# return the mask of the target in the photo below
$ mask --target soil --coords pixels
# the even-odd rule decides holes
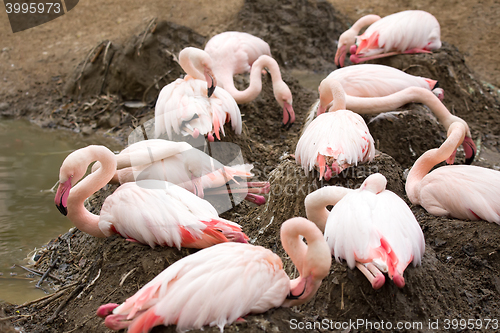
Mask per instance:
[[[265,75],[262,94],[251,103],[240,106],[244,121],[244,134],[237,136],[228,129],[224,141],[237,143],[247,161],[253,163],[256,179],[271,181],[271,192],[265,205],[258,207],[244,202],[222,216],[241,224],[253,243],[270,248],[281,256],[289,274],[294,275],[293,266],[283,250],[278,236],[281,223],[294,216],[305,216],[303,201],[308,192],[326,184],[314,174],[305,175],[288,154],[293,154],[307,110],[318,96],[316,91],[303,87],[291,73],[295,69],[325,72],[335,69],[333,62],[337,37],[361,15],[372,12],[382,15],[408,8],[429,9],[442,23],[444,46],[432,54],[397,56],[377,61],[413,74],[437,79],[445,92],[444,104],[455,114],[468,122],[474,139],[481,149],[499,153],[500,118],[498,89],[482,80],[498,84],[500,80],[494,50],[480,59],[471,45],[485,45],[460,31],[475,32],[486,40],[499,31],[489,31],[496,25],[499,3],[490,1],[472,6],[463,1],[439,5],[426,0],[391,2],[393,8],[382,1],[373,1],[365,9],[359,1],[331,1],[267,0],[205,2],[199,1],[149,1],[148,8],[124,0],[102,2],[100,11],[95,1],[82,2],[72,11],[53,22],[6,38],[7,50],[3,50],[0,115],[27,118],[46,128],[65,128],[81,135],[104,134],[117,138],[124,146],[131,130],[153,118],[155,101],[161,87],[179,77],[182,72],[174,57],[185,46],[201,47],[213,34],[227,30],[245,31],[261,37],[271,45],[272,54],[281,65],[283,76],[293,93],[297,120],[289,130],[281,126],[281,111],[273,96],[269,75]],[[336,261],[314,299],[308,304],[291,309],[278,308],[259,315],[247,315],[244,322],[226,326],[225,332],[291,331],[291,320],[317,322],[324,320],[345,321],[363,319],[375,322],[420,321],[424,326],[416,331],[429,331],[428,320],[467,319],[500,318],[500,227],[493,223],[433,217],[420,207],[410,205],[426,236],[426,250],[421,266],[405,270],[406,287],[399,289],[389,282],[375,292],[360,272]],[[45,271],[56,257],[60,257],[52,273],[65,283],[51,285],[58,291],[50,298],[18,306],[6,304],[2,307],[12,325],[26,332],[109,332],[95,313],[99,305],[111,302],[121,303],[173,262],[195,251],[186,249],[151,248],[116,237],[97,239],[73,229],[50,242],[38,252],[36,268]],[[404,172],[424,151],[441,145],[446,133],[426,107],[409,103],[395,116],[366,119],[377,144],[377,156],[373,162],[348,169],[327,183],[355,188],[370,174],[381,171],[388,180],[388,189],[404,198]],[[107,186],[91,198],[87,207],[97,213],[103,201],[116,187]],[[478,158],[474,164],[494,168],[490,161]],[[152,332],[174,332],[174,327],[157,327]],[[248,83],[248,77],[242,76],[237,79],[241,87]],[[39,59],[31,53],[34,48],[46,56]],[[459,27],[450,27],[451,22],[459,22]],[[488,48],[499,47],[489,42]],[[2,31],[9,29],[5,22]]]

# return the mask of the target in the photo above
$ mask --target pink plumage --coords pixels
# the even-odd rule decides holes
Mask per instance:
[[[331,263],[331,256],[321,233],[313,223],[303,218],[295,218],[282,223],[281,236],[283,246],[298,269],[300,277],[291,281],[285,272],[280,258],[271,251],[259,246],[231,243],[219,244],[183,258],[170,266],[121,305],[107,304],[100,307],[97,311],[97,316],[106,317],[105,324],[110,328],[116,330],[128,327],[128,333],[148,332],[153,327],[159,325],[177,325],[177,331],[185,331],[191,329],[201,329],[204,325],[218,326],[222,333],[224,326],[249,313],[262,313],[273,307],[303,304],[313,297],[320,285],[323,278],[328,275]],[[307,239],[307,246],[302,240],[301,234]]]
[[[248,178],[254,176],[251,172],[253,164],[237,164],[230,166],[226,166],[200,150],[194,148],[186,142],[176,142],[158,139],[138,141],[126,148],[117,155],[117,172],[111,181],[122,183],[151,179],[166,181],[178,185],[202,198],[206,189],[213,194],[241,193],[245,195],[245,199],[259,205],[265,203],[265,198],[257,194],[264,194],[269,192],[269,182],[245,182],[235,178]],[[96,171],[99,166],[97,162],[92,171]],[[225,185],[232,180],[229,190]]]
[[[464,140],[466,129],[462,123],[456,122],[449,127],[447,140],[442,144],[440,148],[427,151],[417,160],[411,169],[406,182],[406,192],[411,202],[422,206],[430,213],[437,216],[449,216],[461,219],[477,220],[481,219],[500,224],[500,204],[498,199],[500,195],[500,172],[495,170],[476,166],[462,165],[452,165],[440,167],[428,173],[435,165],[445,160],[451,164],[454,159],[454,151]]]
[[[402,199],[392,192],[385,189],[386,179],[382,174],[375,174],[368,177],[359,189],[351,190],[333,186],[321,188],[308,196],[305,201],[308,218],[318,222],[320,229],[324,226],[324,236],[333,254],[337,260],[344,259],[350,268],[358,267],[367,277],[375,289],[379,288],[384,284],[385,278],[379,271],[386,272],[399,288],[404,286],[403,272],[411,261],[415,265],[420,264],[425,248],[424,236],[419,225],[410,209]],[[326,205],[334,205],[330,213],[322,217],[313,209],[318,208],[326,210]]]
[[[225,122],[231,122],[232,128],[236,134],[241,134],[242,124],[240,111],[234,98],[225,89],[213,87],[214,91],[207,91],[207,82],[204,73],[208,67],[211,74],[211,60],[208,54],[202,50],[194,48],[185,48],[179,55],[179,62],[188,75],[183,79],[179,79],[162,88],[155,107],[155,137],[158,138],[165,133],[171,140],[174,134],[191,135],[195,138],[199,135],[207,135],[212,142],[215,136],[220,139],[220,134],[225,135],[224,126]]]
[[[357,48],[353,46],[351,48],[351,61],[355,63],[396,54],[405,53],[427,53],[441,47],[440,34],[440,25],[436,18],[431,14],[427,12],[419,10],[408,10],[389,15],[381,19],[370,25],[362,35],[356,37]]]
[[[411,75],[393,67],[375,64],[359,64],[361,65],[344,67],[332,72],[327,76],[340,82],[346,94],[350,96],[363,97],[383,97],[397,92],[409,87],[419,87],[431,90],[442,100],[443,95],[442,89],[436,87],[437,81],[432,79]]]
[[[339,82],[328,76],[320,85],[320,100],[312,106],[313,110],[320,101],[331,96],[330,101],[334,101],[328,112],[321,114],[313,120],[306,121],[306,126],[297,144],[295,155],[296,161],[302,166],[306,173],[314,168],[319,170],[321,180],[324,175],[326,180],[330,179],[332,174],[337,174],[348,167],[373,160],[375,151],[373,139],[365,122],[361,116],[349,110],[345,110],[345,94]]]
[[[262,89],[262,74],[264,67],[267,67],[272,77],[273,89],[275,98],[283,110],[283,123],[286,125],[293,123],[295,119],[295,115],[292,107],[293,101],[291,91],[282,79],[280,70],[277,62],[272,58],[269,46],[266,42],[259,38],[250,34],[242,32],[229,31],[217,35],[211,38],[205,46],[205,50],[211,57],[213,71],[219,85],[229,92],[238,104],[252,102],[260,93]],[[238,90],[234,85],[233,75],[250,72],[250,84],[248,88],[242,91]]]
[[[182,188],[167,182],[150,180],[124,184],[105,200],[99,216],[91,213],[84,207],[84,200],[107,183],[116,172],[116,163],[114,154],[104,146],[89,146],[71,153],[61,165],[59,180],[60,184],[55,197],[56,206],[65,215],[81,230],[97,237],[106,237],[116,233],[126,238],[154,247],[155,245],[166,246],[202,248],[230,240],[246,242],[247,237],[242,233],[239,225],[219,217],[216,210],[211,204]],[[78,183],[85,173],[89,164],[96,160],[101,163],[101,167]]]

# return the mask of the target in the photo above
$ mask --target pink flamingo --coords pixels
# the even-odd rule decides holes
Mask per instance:
[[[375,151],[373,139],[363,118],[355,113],[346,109],[345,94],[340,83],[332,78],[327,78],[320,83],[320,101],[325,93],[331,96],[333,101],[328,112],[319,115],[305,128],[297,144],[295,154],[296,162],[302,166],[306,172],[310,171],[315,167],[319,169],[320,175],[319,179],[330,179],[333,173],[337,174],[351,165],[355,165],[359,162],[367,162],[374,159]]]
[[[196,138],[199,134],[206,135],[210,141],[214,141],[214,135],[220,140],[220,132],[225,136],[223,124],[230,121],[235,134],[241,134],[242,126],[241,114],[237,104],[232,96],[222,88],[216,89],[216,80],[211,71],[212,60],[206,52],[197,48],[189,47],[182,50],[179,55],[179,63],[187,74],[184,79],[178,79],[162,88],[155,107],[155,135],[158,139],[162,134],[167,133],[169,139],[172,139],[173,132],[184,135],[190,135]],[[210,80],[208,89],[206,80]]]
[[[242,232],[239,224],[219,218],[213,205],[184,189],[166,182],[148,180],[134,183],[128,183],[121,186],[105,200],[99,216],[90,213],[84,206],[84,200],[108,183],[116,172],[116,156],[104,146],[89,146],[70,153],[61,166],[59,177],[59,185],[55,198],[55,203],[60,212],[67,216],[78,229],[96,237],[107,237],[117,233],[128,239],[154,247],[156,245],[181,247],[202,248],[230,240],[234,241],[245,242],[248,237]],[[94,161],[102,163],[99,169],[76,184],[85,174],[88,166]]]
[[[203,325],[218,326],[222,333],[225,324],[229,324],[250,313],[261,313],[278,306],[289,307],[306,303],[314,296],[322,281],[329,273],[331,262],[331,255],[321,233],[315,224],[303,218],[293,218],[284,222],[281,227],[281,238],[283,247],[298,269],[300,276],[291,281],[283,269],[282,260],[273,252],[262,247],[248,244],[225,243],[201,250],[174,263],[122,304],[107,304],[98,308],[97,316],[104,317],[106,326],[114,330],[128,328],[129,333],[149,332],[152,327],[159,325],[177,325],[177,330],[202,329]],[[307,246],[303,241],[301,235],[307,240]]]
[[[254,175],[249,171],[253,168],[253,164],[244,164],[229,166],[225,166],[208,155],[185,142],[176,142],[159,139],[154,139],[136,142],[116,155],[117,165],[117,170],[110,182],[120,184],[148,179],[166,181],[182,187],[202,198],[204,197],[204,189],[210,189],[207,194],[247,193],[245,199],[258,205],[264,204],[267,200],[258,194],[268,193],[270,188],[269,182],[246,182],[236,181],[235,177],[249,178]],[[226,188],[226,183],[231,180],[235,181],[237,185],[231,185],[231,189]],[[100,166],[100,163],[95,163],[92,169],[94,173]]]
[[[386,272],[399,288],[404,287],[405,283],[403,276],[404,271],[411,261],[415,266],[420,264],[425,248],[424,236],[411,210],[399,196],[385,189],[387,181],[382,174],[377,173],[368,176],[359,189],[354,190],[336,186],[329,186],[318,189],[307,196],[305,200],[306,211],[308,218],[315,222],[324,233],[324,237],[337,261],[344,259],[352,270],[356,266],[368,279],[374,289],[380,288],[385,282],[385,278],[382,272]],[[334,205],[330,213],[327,209],[327,205]]]
[[[347,108],[359,114],[375,114],[390,111],[409,103],[421,103],[425,105],[430,109],[447,131],[451,125],[456,122],[462,123],[466,129],[466,133],[463,145],[467,165],[473,162],[477,148],[471,137],[471,133],[468,124],[462,119],[451,114],[441,101],[431,92],[427,89],[416,87],[409,87],[387,96],[379,97],[365,97],[347,96],[345,97]],[[320,99],[311,109],[305,126],[313,120],[316,113],[320,113],[331,103],[334,98],[332,93],[328,90],[320,94]]]
[[[498,200],[500,196],[500,172],[486,168],[467,165],[451,165],[440,167],[428,173],[437,164],[446,160],[448,164],[453,164],[455,155],[456,149],[464,139],[467,130],[462,123],[457,122],[452,124],[448,130],[448,138],[439,148],[431,149],[419,157],[409,172],[406,183],[406,192],[411,202],[416,205],[420,205],[431,214],[438,216],[449,216],[460,219],[483,220],[500,224],[500,204]]]
[[[444,97],[444,92],[442,88],[438,88],[438,81],[418,76],[408,74],[398,69],[388,66],[376,64],[360,64],[360,65],[341,68],[331,72],[328,76],[340,82],[346,94],[346,95],[360,97],[383,97],[397,92],[409,87],[419,87],[431,90],[442,101]]]
[[[231,31],[219,34],[211,38],[205,46],[205,51],[212,57],[212,66],[213,72],[217,78],[218,85],[222,87],[230,93],[238,104],[248,103],[255,99],[260,93],[262,89],[262,80],[261,73],[266,66],[271,74],[274,94],[275,98],[283,110],[283,125],[289,125],[295,121],[295,114],[292,107],[293,101],[291,91],[282,79],[279,67],[276,61],[272,58],[269,46],[266,42],[259,38],[247,33]],[[237,74],[247,73],[250,72],[250,84],[248,88],[243,91],[238,91],[234,85],[233,76]]]
[[[389,15],[381,19],[376,20],[376,15],[370,15],[359,20],[348,31],[344,38],[348,42],[338,40],[342,50],[337,51],[336,59],[339,59],[339,64],[343,67],[343,60],[347,51],[347,44],[351,55],[350,60],[356,64],[365,61],[400,54],[428,53],[441,47],[440,34],[440,25],[436,18],[431,14],[427,12],[419,10],[408,10]],[[368,24],[371,24],[362,35],[356,37],[357,48],[353,41],[353,36],[357,35],[362,27]]]

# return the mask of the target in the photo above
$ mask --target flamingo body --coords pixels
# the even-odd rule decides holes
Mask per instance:
[[[232,128],[236,134],[241,134],[242,128],[242,122],[239,108],[234,99],[230,94],[220,87],[215,89],[211,97],[207,97],[206,81],[196,79],[188,75],[183,79],[178,79],[163,88],[160,93],[155,108],[155,135],[158,139],[165,132],[170,140],[174,134],[191,135],[196,138],[199,134],[208,136],[213,139],[213,135],[220,139],[220,134],[225,135],[223,125],[230,120]]]
[[[220,244],[197,252],[176,262],[170,266],[121,305],[109,304],[101,306],[97,312],[97,316],[106,317],[105,324],[110,328],[116,330],[128,327],[128,333],[148,332],[153,326],[177,324],[177,331],[185,331],[191,329],[201,329],[204,325],[218,326],[222,332],[225,325],[233,322],[242,316],[252,313],[261,313],[278,306],[291,306],[305,303],[315,294],[323,278],[329,273],[331,258],[328,248],[320,232],[312,222],[302,218],[294,218],[283,223],[281,229],[281,237],[284,247],[297,267],[300,274],[299,278],[291,281],[285,272],[280,258],[271,251],[259,246],[232,243]],[[301,234],[306,238],[308,246],[302,241]]]
[[[361,65],[344,67],[331,72],[328,77],[336,80],[340,82],[346,94],[350,96],[365,97],[383,97],[397,92],[409,87],[420,87],[429,90],[434,90],[438,81],[422,77],[411,75],[393,67],[375,64],[359,64]],[[442,89],[435,92],[442,93]]]
[[[368,277],[375,289],[380,288],[384,283],[385,279],[379,271],[387,273],[399,288],[405,285],[403,273],[410,261],[415,265],[420,264],[425,248],[424,237],[419,225],[410,209],[402,199],[392,192],[385,189],[386,183],[385,177],[380,174],[374,174],[369,176],[357,191],[335,186],[324,187],[308,195],[305,202],[308,217],[314,220],[320,229],[324,228],[324,236],[336,260],[344,259],[352,270],[356,266]],[[326,210],[326,205],[334,205],[330,213]],[[375,278],[370,274],[375,273]]]
[[[213,62],[212,67],[213,72],[217,79],[218,83],[221,87],[234,86],[233,76],[237,74],[241,74],[250,72],[252,64],[262,55],[272,56],[269,45],[262,39],[244,32],[228,31],[213,36],[207,43],[204,49],[210,56]]]
[[[459,219],[484,220],[500,224],[500,205],[498,199],[500,192],[497,184],[500,180],[500,171],[469,165],[449,165],[438,168],[429,173],[435,165],[446,160],[449,163],[453,163],[455,150],[463,142],[468,129],[460,122],[455,122],[449,127],[447,140],[438,148],[429,150],[419,157],[409,172],[406,183],[406,192],[411,202],[422,206],[431,214],[439,216],[451,216]]]
[[[357,47],[351,46],[351,61],[355,63],[400,53],[413,53],[430,52],[441,47],[440,32],[440,25],[436,18],[431,14],[427,12],[419,10],[408,10],[389,15],[381,19],[370,25],[362,35],[356,37],[356,41]]]
[[[83,203],[86,198],[106,184],[116,171],[115,155],[104,146],[88,146],[72,153],[64,160],[60,173],[60,184],[55,197],[56,206],[65,215],[81,230],[97,237],[105,237],[117,233],[127,238],[153,247],[157,245],[164,246],[187,247],[201,248],[231,240],[245,242],[247,238],[236,223],[219,218],[215,209],[211,204],[182,188],[167,182],[150,180],[124,184],[105,200],[99,217],[86,210]],[[101,162],[102,167],[76,184],[84,175],[88,165],[95,160]]]
[[[349,110],[339,110],[332,112],[324,113],[315,118],[305,130],[298,142],[295,153],[296,159],[307,172],[314,168],[318,168],[320,172],[320,179],[326,174],[333,172],[337,174],[351,165],[355,165],[373,160],[375,153],[374,141],[363,118],[359,115]]]

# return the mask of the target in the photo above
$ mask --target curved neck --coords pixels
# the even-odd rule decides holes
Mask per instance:
[[[68,217],[76,227],[82,231],[97,237],[106,237],[98,227],[99,216],[91,213],[84,207],[84,201],[99,189],[106,185],[113,176],[116,170],[116,163],[114,154],[108,149],[102,146],[89,146],[80,150],[81,151],[79,163],[86,168],[91,163],[98,160],[102,166],[95,172],[90,174],[82,180],[70,190],[67,204],[68,212]]]
[[[204,51],[200,49],[192,47],[187,47],[179,52],[179,63],[182,68],[186,73],[194,78],[206,81],[205,72],[205,68],[211,66],[211,59],[209,55]]]
[[[320,107],[326,107],[331,103],[329,110],[329,112],[346,109],[346,95],[342,86],[338,81],[332,78],[327,78],[321,82],[319,87],[320,95]]]
[[[330,213],[330,212],[326,207],[330,205],[334,206],[348,193],[353,190],[347,188],[335,186],[325,186],[307,195],[304,202],[306,211],[306,215],[308,219],[315,223],[323,233]]]
[[[420,182],[429,172],[435,165],[444,161],[453,154],[459,145],[463,142],[465,135],[465,127],[460,123],[454,123],[450,128],[447,139],[445,141],[439,148],[435,148],[427,151],[419,157],[410,170],[409,174],[408,174],[405,187],[408,197],[412,203],[417,204],[419,203],[418,194],[418,185]]]
[[[372,14],[370,14],[362,17],[355,22],[350,29],[351,30],[356,32],[356,36],[360,32],[363,27],[368,26],[379,20],[380,20],[380,16]]]
[[[279,66],[277,63],[272,57],[265,55],[261,55],[252,65],[250,75],[250,83],[247,89],[243,90],[244,91],[237,90],[234,84],[232,73],[228,73],[219,79],[219,82],[223,82],[223,88],[231,94],[238,104],[247,103],[255,99],[260,93],[262,89],[262,71],[266,66],[270,72],[274,90],[275,83],[282,82]]]
[[[282,224],[280,233],[283,247],[295,265],[300,275],[298,278],[290,281],[292,295],[302,295],[296,299],[287,299],[282,306],[292,306],[302,304],[310,300],[315,294],[321,283],[322,279],[328,275],[331,264],[331,257],[330,250],[320,230],[310,221],[304,218],[297,217],[287,220]],[[307,240],[307,246],[303,241],[301,235]]]
[[[346,107],[351,111],[362,114],[374,114],[393,110],[404,105],[412,102],[425,104],[433,113],[441,124],[448,130],[451,124],[458,121],[466,125],[467,135],[470,136],[470,132],[466,123],[462,119],[451,114],[441,101],[430,91],[424,88],[418,87],[409,87],[387,96],[381,97],[364,97],[346,96]]]

